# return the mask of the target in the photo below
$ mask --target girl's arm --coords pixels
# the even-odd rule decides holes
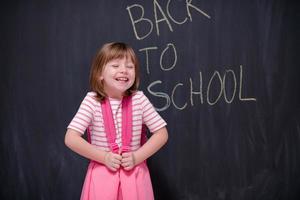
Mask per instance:
[[[125,170],[129,170],[133,168],[134,166],[139,164],[151,156],[155,153],[167,142],[168,138],[168,133],[166,127],[164,127],[154,132],[151,137],[147,140],[147,142],[136,151],[132,153],[125,153],[121,155],[123,156],[122,165]]]
[[[65,143],[70,149],[79,154],[87,158],[106,165],[110,170],[116,171],[120,166],[122,157],[120,155],[111,153],[112,152],[108,152],[101,150],[97,149],[92,145],[82,138],[80,133],[72,129],[68,129],[65,136]]]

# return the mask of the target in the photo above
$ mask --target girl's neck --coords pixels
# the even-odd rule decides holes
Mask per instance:
[[[117,95],[115,94],[116,95],[108,94],[107,93],[107,97],[110,99],[117,100],[122,100],[124,95],[122,94]]]
[[[112,97],[108,96],[109,101],[110,100],[120,101],[124,98],[122,97]]]

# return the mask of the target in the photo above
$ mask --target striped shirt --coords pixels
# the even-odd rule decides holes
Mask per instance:
[[[106,136],[103,119],[101,106],[100,102],[96,100],[96,92],[89,92],[84,99],[81,104],[76,114],[67,128],[77,131],[83,135],[86,129],[88,128],[90,133],[90,142],[98,148],[105,151],[110,151],[108,142]],[[132,100],[132,131],[131,150],[137,150],[140,146],[142,125],[145,124],[152,133],[156,131],[165,126],[166,126],[166,122],[162,118],[157,112],[146,96],[144,95],[142,91],[138,91],[133,95]],[[110,98],[110,102],[115,126],[116,134],[116,143],[119,147],[122,146],[122,138],[121,134],[122,126],[122,104],[121,100],[114,99]]]

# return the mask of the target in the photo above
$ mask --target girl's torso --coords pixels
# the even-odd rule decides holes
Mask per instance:
[[[89,92],[84,99],[77,113],[74,118],[71,122],[68,128],[74,129],[78,131],[83,134],[87,127],[89,131],[90,142],[98,148],[105,151],[110,151],[110,150],[105,131],[101,105],[102,104],[95,99],[96,93],[92,92]],[[141,139],[142,125],[145,124],[149,129],[151,133],[157,130],[166,125],[166,123],[155,110],[153,106],[149,101],[147,97],[141,91],[137,91],[132,97],[132,139],[130,145],[132,151],[136,150],[140,147],[141,143]],[[117,99],[109,99],[113,116],[115,126],[116,134],[116,143],[120,148],[122,145],[122,139],[121,135],[122,125],[122,101]]]

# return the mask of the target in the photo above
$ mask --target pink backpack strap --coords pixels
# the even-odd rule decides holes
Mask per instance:
[[[114,121],[110,104],[109,100],[107,98],[101,102],[102,113],[104,122],[104,126],[107,138],[111,151],[115,153],[118,153],[119,148],[117,144],[115,142],[116,136],[116,132],[115,128]]]
[[[130,151],[131,148],[130,147],[132,136],[132,97],[130,96],[126,96],[128,97],[124,97],[122,101],[122,145],[121,152],[126,152]]]
[[[87,140],[90,144],[91,142],[91,134],[90,127],[88,127],[87,130]]]
[[[133,97],[129,96],[127,97],[123,97],[122,102],[122,146],[120,150],[120,153],[130,151],[130,147],[132,136],[132,98]],[[116,131],[111,108],[110,103],[108,99],[105,99],[105,100],[101,102],[102,113],[103,117],[105,130],[107,137],[107,138],[111,151],[115,153],[119,153],[119,148],[115,141],[116,137]]]
[[[147,139],[146,129],[147,129],[145,124],[142,125],[141,140],[141,146],[145,144],[147,142],[148,138]]]

